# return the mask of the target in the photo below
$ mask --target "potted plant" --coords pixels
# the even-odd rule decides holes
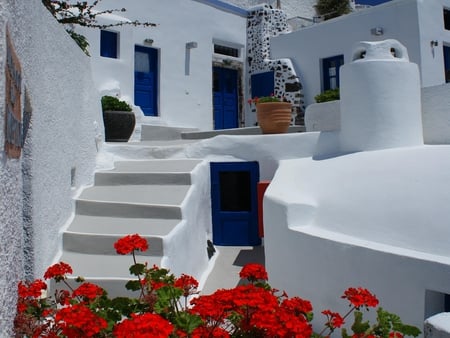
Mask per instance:
[[[125,102],[120,100],[116,97],[110,96],[103,96],[101,100],[105,130],[105,142],[127,142],[134,131],[135,123],[135,116],[130,105]]]
[[[250,99],[248,104],[255,104],[258,124],[263,134],[267,134],[286,133],[291,123],[292,115],[292,104],[286,101],[271,94],[270,96]]]

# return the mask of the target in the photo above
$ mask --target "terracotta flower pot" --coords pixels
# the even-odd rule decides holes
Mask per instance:
[[[263,134],[270,134],[283,133],[287,132],[291,122],[292,112],[292,104],[288,102],[266,102],[264,103],[257,103],[256,106],[257,118],[259,126]]]

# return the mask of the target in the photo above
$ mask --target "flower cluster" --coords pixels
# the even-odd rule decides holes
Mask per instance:
[[[257,97],[251,98],[247,100],[247,101],[249,105],[262,103],[273,102],[287,102],[286,98],[282,97],[278,97],[273,93],[272,92],[269,96]]]
[[[54,299],[44,297],[48,285],[42,280],[19,283],[15,333],[17,337],[115,337],[119,338],[136,337],[176,338],[251,337],[258,338],[327,337],[335,330],[343,326],[349,315],[353,312],[355,318],[351,334],[342,328],[342,337],[386,337],[399,338],[407,335],[416,336],[421,333],[417,328],[403,324],[397,316],[378,307],[377,322],[372,325],[363,321],[363,314],[360,309],[378,306],[378,299],[368,290],[360,287],[347,289],[341,297],[349,301],[350,309],[344,316],[330,310],[321,311],[326,318],[323,331],[315,334],[311,323],[313,316],[313,307],[309,301],[298,297],[289,297],[285,292],[281,293],[268,284],[268,276],[264,267],[258,264],[248,264],[240,271],[240,277],[248,282],[231,289],[220,289],[210,295],[198,295],[198,282],[194,277],[183,274],[177,278],[166,269],[136,262],[135,252],[148,250],[148,245],[145,239],[136,234],[119,239],[114,245],[118,254],[132,254],[134,263],[129,270],[137,278],[126,283],[127,289],[139,292],[139,296],[134,298],[119,297],[111,299],[103,288],[79,278],[75,280],[81,284],[75,289],[69,285],[67,275],[73,273],[70,265],[62,262],[49,267],[44,276],[46,280],[52,278],[57,282],[62,282],[65,288],[55,291]]]

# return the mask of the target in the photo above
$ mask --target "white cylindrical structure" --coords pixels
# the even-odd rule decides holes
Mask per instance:
[[[395,40],[387,40],[379,42],[361,42],[355,45],[351,62],[341,67],[340,78],[341,130],[340,135],[341,151],[349,152],[422,145],[423,139],[421,112],[421,96],[419,70],[416,64],[410,63],[406,48]]]

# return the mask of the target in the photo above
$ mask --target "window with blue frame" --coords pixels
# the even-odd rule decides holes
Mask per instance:
[[[269,96],[274,94],[274,89],[275,85],[274,78],[274,71],[269,71],[265,72],[251,75],[251,94],[252,98],[258,97]]]
[[[444,64],[445,78],[445,82],[448,83],[450,82],[450,47],[445,45],[443,47]]]
[[[340,67],[344,64],[344,55],[338,55],[331,57],[322,59],[323,84],[323,90],[326,90],[339,88],[339,71]]]
[[[103,57],[114,58],[118,58],[118,51],[119,33],[111,31],[103,30],[101,30],[100,43],[100,55]]]
[[[450,10],[446,8],[445,7],[443,11],[444,21],[444,27],[446,30],[450,30]]]

